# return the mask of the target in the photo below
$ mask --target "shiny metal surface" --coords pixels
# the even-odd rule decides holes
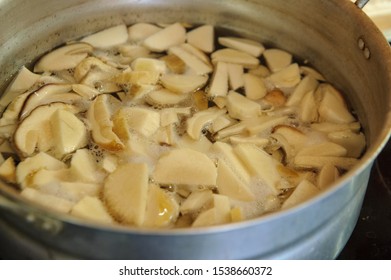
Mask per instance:
[[[204,259],[236,259],[245,258],[280,259],[328,259],[336,257],[350,236],[358,217],[373,162],[389,138],[391,126],[391,54],[387,43],[380,31],[353,2],[336,0],[322,1],[233,0],[215,1],[152,0],[78,1],[9,0],[0,2],[0,84],[2,89],[21,65],[30,63],[39,55],[62,43],[118,23],[151,22],[171,22],[175,21],[213,24],[223,30],[260,40],[268,46],[275,46],[286,49],[321,70],[325,76],[345,92],[362,123],[369,145],[361,163],[348,173],[332,187],[317,197],[295,208],[241,223],[204,229],[148,230],[100,226],[44,210],[23,200],[4,185],[0,185],[0,191],[3,198],[0,202],[1,217],[18,230],[57,251],[79,258]],[[9,211],[11,203],[13,209],[21,207],[34,215],[34,219],[60,222],[59,230],[55,232],[48,231],[28,219],[29,215],[20,215],[20,211]]]

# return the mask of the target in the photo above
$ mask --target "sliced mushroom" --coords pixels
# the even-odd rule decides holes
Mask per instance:
[[[210,124],[218,117],[225,114],[227,110],[221,110],[215,107],[210,107],[212,108],[195,113],[191,118],[187,119],[187,126],[186,131],[188,135],[192,138],[196,140],[200,138],[202,131],[206,126]]]
[[[156,72],[160,74],[166,73],[167,71],[166,63],[165,62],[158,59],[151,58],[147,58],[139,57],[141,58],[136,58],[131,64],[131,66],[132,70],[139,71],[143,71]]]
[[[77,217],[97,222],[106,223],[112,224],[111,223],[115,222],[107,210],[103,202],[97,197],[86,196],[77,203],[72,207],[70,214]]]
[[[191,107],[172,107],[170,108],[165,108],[161,110],[160,111],[160,123],[163,127],[168,125],[175,124],[179,123],[180,119],[179,119],[178,115],[190,116],[191,112]]]
[[[194,222],[192,223],[192,227],[200,227],[223,224],[230,222],[230,216],[231,218],[230,212],[231,210],[229,198],[227,196],[221,195],[213,194],[213,207],[204,211],[198,215]]]
[[[320,118],[324,121],[338,123],[350,123],[355,121],[355,119],[351,113],[350,113],[345,101],[341,94],[333,87],[329,84],[324,83],[319,86],[320,91],[322,96],[319,106],[319,114]]]
[[[167,55],[160,58],[160,59],[166,63],[167,67],[172,73],[177,74],[182,74],[184,73],[186,69],[186,65],[184,61],[177,56],[173,54],[169,54]]]
[[[195,74],[200,75],[211,73],[213,70],[212,66],[209,65],[205,63],[196,56],[186,50],[180,46],[173,46],[168,49],[168,54],[173,54],[180,58],[189,68],[193,70]]]
[[[174,92],[181,93],[186,93],[193,92],[201,88],[207,83],[208,79],[208,77],[204,75],[193,75],[189,74],[187,75],[167,74],[163,74],[160,80],[164,87]]]
[[[136,23],[128,27],[128,35],[129,41],[134,42],[139,42],[156,33],[161,30],[162,30],[162,28],[150,23]]]
[[[230,91],[227,97],[227,107],[230,117],[241,120],[255,118],[253,117],[257,117],[260,111],[260,105],[257,103],[234,91]]]
[[[263,55],[266,61],[266,63],[269,69],[273,72],[277,72],[285,68],[291,64],[292,60],[292,55],[289,53],[283,50],[279,49],[268,49],[263,52]]]
[[[208,96],[214,97],[221,96],[226,96],[228,92],[228,68],[227,63],[223,62],[218,62],[213,73],[208,90],[207,91]]]
[[[55,112],[54,112],[50,119],[51,128],[55,143],[54,148],[54,154],[57,158],[61,158],[65,155],[75,151],[80,148],[86,146],[88,141],[87,132],[86,128],[83,122],[72,113],[67,110],[59,109]]]
[[[311,91],[315,91],[318,86],[318,84],[317,80],[310,76],[305,76],[300,82],[289,97],[286,104],[288,106],[294,106],[299,105],[301,101],[306,94]]]
[[[325,156],[310,156],[304,155],[306,156],[296,156],[294,160],[295,167],[296,166],[300,168],[312,168],[320,170],[323,166],[327,164],[331,164],[335,166],[344,170],[348,170],[352,168],[353,166],[357,164],[358,160],[359,159],[349,157],[345,157]]]
[[[251,201],[255,200],[255,196],[250,188],[250,184],[239,177],[234,169],[228,164],[223,160],[219,160],[217,166],[217,181],[216,183],[218,192],[229,197],[233,199],[244,201]]]
[[[123,143],[113,131],[113,123],[111,119],[113,109],[112,109],[110,104],[112,97],[106,94],[102,94],[95,98],[95,99],[91,104],[89,109],[87,112],[87,118],[91,126],[91,132],[93,141],[102,147],[106,149],[112,151],[116,151],[121,150],[125,147]]]
[[[200,60],[202,61],[207,65],[212,66],[209,56],[199,49],[188,43],[183,43],[185,44],[181,44],[180,47],[187,51],[189,53],[195,56]]]
[[[167,50],[171,47],[185,42],[186,38],[186,31],[184,27],[179,23],[175,23],[170,25],[159,31],[149,36],[143,41],[143,45],[152,51],[158,52],[162,52]]]
[[[85,42],[95,47],[96,48],[101,48],[105,49],[121,44],[125,43],[128,39],[128,31],[126,25],[123,24],[108,28],[85,37],[80,41]]]
[[[55,71],[59,71],[74,68],[93,51],[93,47],[87,43],[82,43],[80,42],[67,45],[54,50],[45,55],[35,64],[34,68],[34,72]]]
[[[48,84],[43,86],[37,90],[29,94],[24,103],[22,109],[19,114],[19,119],[24,119],[32,110],[41,105],[49,104],[54,102],[58,102],[67,103],[73,102],[81,98],[76,94],[70,92],[72,86],[68,84]]]
[[[48,151],[58,144],[54,140],[54,132],[51,126],[50,121],[53,115],[59,110],[66,110],[73,114],[78,113],[80,109],[75,106],[63,103],[53,103],[39,106],[32,111],[29,116],[22,120],[22,121],[16,129],[13,137],[15,145],[18,151],[24,156],[32,155],[35,151],[40,151],[44,152]]]
[[[22,190],[21,195],[23,197],[42,206],[58,212],[67,213],[71,210],[74,205],[74,203],[70,201],[56,196],[43,193],[35,189],[31,188],[26,188]]]
[[[158,160],[154,171],[153,172],[152,176],[155,182],[165,185],[178,184],[192,185],[211,186],[216,186],[217,170],[215,164],[209,157],[202,153],[197,151],[185,148],[181,148],[172,150],[166,154],[163,154]]]
[[[22,67],[17,74],[5,91],[2,95],[0,101],[0,110],[1,112],[3,107],[4,108],[18,96],[19,94],[28,90],[38,81],[41,76],[41,75],[32,72],[24,66],[22,66]]]
[[[260,43],[256,41],[248,39],[241,38],[235,37],[219,37],[218,40],[219,43],[224,46],[230,48],[245,52],[255,57],[259,57],[263,52],[265,50],[264,46]]]
[[[214,44],[214,26],[210,25],[203,25],[201,26],[196,28],[186,33],[187,41],[188,43],[207,53],[209,53],[213,52],[215,47]]]
[[[109,210],[116,220],[126,224],[142,225],[144,221],[148,196],[148,179],[149,181],[148,166],[144,163],[128,163],[121,165],[112,173],[106,178],[103,190],[103,199]]]
[[[271,157],[271,156],[261,149],[253,145],[245,144],[239,144],[234,147],[234,151],[237,156],[245,163],[245,166],[251,174],[260,178],[269,186],[276,190],[278,184],[281,179],[281,177],[276,168],[278,162]]]
[[[347,154],[347,149],[340,145],[336,144],[332,142],[322,142],[322,143],[311,145],[305,146],[300,149],[297,153],[298,156],[303,156],[307,155],[314,156],[350,156],[348,155]]]
[[[310,182],[306,180],[303,180],[295,189],[291,195],[289,197],[282,205],[282,209],[287,209],[299,204],[315,196],[320,192],[318,188]]]
[[[265,96],[267,91],[264,83],[263,80],[259,77],[252,74],[246,73],[247,74],[243,74],[244,85],[246,97],[252,100],[257,100]]]
[[[72,156],[69,169],[70,172],[69,176],[73,181],[77,181],[87,183],[96,183],[94,184],[102,183],[105,175],[99,169],[96,162],[96,159],[91,152],[91,151],[85,148],[77,150]]]
[[[145,98],[147,103],[151,105],[162,107],[170,106],[175,105],[182,102],[188,98],[188,94],[178,94],[170,91],[166,89],[158,89],[147,93]]]
[[[361,132],[357,133],[353,132],[350,130],[340,130],[342,131],[337,131],[328,133],[327,137],[333,142],[338,144],[346,148],[347,152],[346,156],[350,157],[359,158],[362,154],[366,146],[366,142],[364,134]]]
[[[203,210],[211,204],[213,199],[213,192],[210,190],[202,190],[200,191],[195,191],[191,192],[189,196],[181,203],[180,208],[180,212],[183,214],[192,213],[196,213]]]
[[[0,168],[0,178],[1,178],[6,181],[12,183],[16,183],[16,167],[14,159],[11,157],[10,157],[5,160],[5,161],[1,163]]]
[[[334,165],[330,164],[327,164],[323,166],[320,171],[317,180],[317,185],[319,189],[324,189],[331,185],[331,184],[339,178],[339,174],[340,175],[338,170]]]
[[[305,66],[300,66],[300,71],[302,75],[306,76],[310,76],[315,79],[323,82],[327,80],[323,77],[323,75],[318,72],[318,71],[311,67]]]
[[[253,56],[248,54],[244,52],[229,48],[225,48],[216,51],[212,53],[211,57],[214,64],[218,62],[222,62],[238,64],[242,65],[245,68],[254,68],[258,66],[259,64],[259,60]]]
[[[279,71],[272,74],[267,78],[268,83],[269,82],[275,87],[283,89],[290,89],[296,86],[301,80],[301,78],[299,68],[297,63],[293,63]]]
[[[236,90],[244,86],[244,82],[243,75],[244,71],[243,66],[238,64],[234,64],[228,63],[227,65],[228,75],[229,85],[232,90]]]

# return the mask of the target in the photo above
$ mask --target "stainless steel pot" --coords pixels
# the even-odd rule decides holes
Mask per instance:
[[[308,61],[323,72],[325,76],[345,92],[358,115],[367,136],[368,148],[360,163],[324,193],[294,208],[249,221],[234,224],[202,229],[151,230],[101,226],[47,211],[24,200],[2,183],[0,189],[1,219],[14,229],[44,244],[53,251],[59,251],[76,258],[205,259],[243,259],[251,258],[274,259],[322,259],[335,258],[346,243],[356,223],[366,189],[372,163],[389,138],[391,125],[391,56],[390,49],[383,35],[358,7],[349,1],[331,0],[304,1],[282,0],[192,0],[138,0],[88,1],[82,0],[56,1],[36,0],[32,1],[6,0],[0,2],[0,83],[3,88],[21,65],[30,63],[37,56],[64,42],[118,23],[151,22],[175,22],[210,23],[225,30],[260,40],[267,45],[281,47]]]

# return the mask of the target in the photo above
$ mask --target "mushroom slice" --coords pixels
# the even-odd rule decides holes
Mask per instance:
[[[286,122],[288,118],[287,116],[260,116],[258,117],[253,119],[249,119],[244,122],[246,127],[246,132],[247,130],[250,135],[261,135],[266,133],[264,132],[269,133],[272,129],[272,128],[280,125],[284,125]]]
[[[214,42],[214,26],[210,25],[203,25],[201,26],[196,28],[188,32],[187,32],[186,36],[187,38],[187,42],[197,48],[207,53],[209,53],[213,52],[215,47]]]
[[[3,113],[0,120],[0,126],[4,126],[13,125],[17,124],[17,123],[19,119],[19,115],[23,107],[26,100],[27,99],[31,92],[26,92],[17,96],[7,107]]]
[[[23,188],[30,184],[29,179],[36,173],[40,170],[62,170],[66,168],[66,164],[63,162],[43,152],[36,153],[37,154],[25,159],[18,164],[16,168],[16,180]]]
[[[242,65],[245,68],[254,68],[258,66],[259,64],[259,60],[253,56],[248,54],[244,52],[229,48],[225,48],[216,51],[212,53],[211,57],[214,64],[218,62],[222,62],[238,64]]]
[[[165,62],[158,59],[151,58],[147,58],[139,57],[141,58],[137,58],[131,63],[131,68],[136,71],[143,71],[156,72],[160,74],[166,73],[167,71],[166,63]]]
[[[300,119],[305,123],[310,123],[317,122],[319,117],[318,111],[319,103],[316,99],[315,93],[312,91],[310,91],[305,94],[300,103],[299,108],[298,114]]]
[[[274,190],[276,195],[277,187],[281,179],[281,177],[277,170],[277,166],[279,163],[271,156],[261,149],[253,145],[245,144],[238,144],[233,148],[235,153],[244,163],[247,170],[253,175],[258,177]]]
[[[188,135],[192,138],[196,140],[199,139],[203,129],[210,124],[218,117],[225,114],[227,110],[222,110],[215,107],[210,107],[212,108],[195,113],[192,117],[187,120],[187,127],[186,131]]]
[[[23,107],[19,115],[19,119],[25,118],[32,110],[41,105],[49,104],[55,102],[70,103],[73,99],[76,100],[81,98],[76,94],[70,92],[73,86],[66,84],[48,84],[43,86],[37,90],[30,93],[24,102]],[[69,94],[69,98],[67,97]]]
[[[316,186],[307,180],[303,180],[295,189],[292,193],[288,198],[289,199],[285,200],[282,206],[282,209],[285,209],[290,208],[303,202],[317,195],[320,191]]]
[[[7,182],[16,183],[16,168],[14,159],[11,157],[10,157],[5,160],[5,161],[1,163],[0,168],[0,178],[7,181]]]
[[[105,180],[103,191],[103,200],[108,208],[110,213],[118,221],[127,224],[142,225],[144,221],[148,197],[148,182],[149,178],[148,173],[148,166],[144,163],[127,163],[121,165],[112,173]]]
[[[185,42],[186,38],[186,29],[179,23],[175,23],[170,25],[159,31],[149,36],[143,41],[143,45],[152,51],[158,52],[162,52],[167,50],[171,47]]]
[[[101,94],[101,92],[94,88],[90,86],[82,84],[73,84],[71,89],[82,97],[88,100],[92,100],[95,97]]]
[[[72,156],[69,169],[70,173],[69,175],[72,180],[87,183],[93,183],[97,184],[102,182],[105,175],[100,172],[96,163],[96,159],[90,151],[84,147],[83,149],[78,149]]]
[[[133,85],[155,85],[158,83],[160,74],[158,73],[160,72],[148,71],[141,70],[139,71],[125,71],[113,77],[112,81],[120,85],[125,85],[130,87]]]
[[[262,79],[259,77],[252,74],[246,73],[247,74],[243,74],[244,85],[246,97],[252,100],[257,100],[265,96],[267,92],[266,87]]]
[[[300,156],[296,156],[293,163],[296,167],[303,168],[307,168],[320,170],[323,166],[327,164],[331,164],[335,166],[344,170],[348,170],[352,168],[353,166],[357,164],[358,160],[359,159],[348,157],[325,156],[312,156],[302,155]]]
[[[340,175],[338,170],[334,165],[330,164],[327,164],[323,166],[320,171],[317,180],[317,184],[318,188],[323,189],[327,188],[329,186],[335,181],[339,178]]]
[[[249,185],[251,181],[251,176],[248,170],[244,165],[244,164],[238,156],[234,151],[232,146],[226,143],[220,141],[216,141],[211,148],[210,151],[213,155],[219,159],[219,162],[223,160],[230,168],[234,172],[237,177],[247,185]]]
[[[319,84],[317,80],[310,76],[305,76],[300,82],[289,97],[286,104],[288,106],[292,106],[299,105],[301,101],[306,94],[307,93],[311,91],[315,91]]]
[[[269,139],[264,138],[257,136],[245,136],[235,135],[237,136],[233,136],[229,137],[229,141],[234,145],[239,144],[252,144],[258,147],[262,148],[269,144],[271,144],[270,143]]]
[[[347,154],[346,156],[350,157],[359,158],[363,152],[365,148],[366,144],[366,142],[364,134],[360,132],[358,133],[353,132],[350,130],[340,130],[342,131],[331,132],[327,135],[329,139],[333,142],[338,144],[342,146],[347,149]]]
[[[319,81],[326,81],[326,80],[323,76],[323,75],[319,73],[319,72],[312,68],[307,66],[300,66],[300,71],[302,75],[306,76],[310,76],[315,79]]]
[[[237,123],[237,121],[233,119],[226,114],[223,114],[214,119],[209,130],[211,133],[215,133],[225,128]],[[225,112],[227,111],[223,110],[221,110]]]
[[[89,44],[95,47],[96,48],[101,48],[105,49],[118,45],[125,43],[128,39],[128,31],[126,25],[123,24],[108,28],[98,32],[94,33],[91,35],[84,37],[81,41]]]
[[[208,80],[208,76],[204,75],[194,75],[190,74],[186,75],[170,74],[163,74],[160,80],[164,87],[174,92],[179,93],[186,93],[193,92],[201,88],[206,84]]]
[[[55,112],[54,112],[50,119],[50,123],[54,139],[54,154],[57,158],[61,158],[65,155],[75,151],[87,145],[88,140],[86,127],[85,127],[84,123],[71,112],[63,109],[59,109]]]
[[[283,136],[292,147],[294,147],[296,152],[300,150],[305,146],[308,141],[308,135],[307,135],[300,130],[296,128],[290,126],[284,125],[279,125],[274,128],[272,136],[279,135]]]
[[[14,142],[17,149],[23,156],[28,156],[33,154],[36,150],[46,152],[53,148],[57,145],[54,140],[54,132],[51,123],[52,116],[56,113],[57,110],[64,110],[74,114],[79,112],[79,108],[75,106],[63,103],[53,103],[39,106],[32,111],[29,116],[22,120],[22,121],[16,129],[14,135]]]
[[[76,203],[72,208],[70,214],[77,217],[97,222],[106,223],[111,223],[115,222],[107,210],[103,202],[99,198],[90,196],[86,196]]]
[[[176,144],[178,148],[185,148],[192,149],[199,152],[206,153],[211,149],[212,144],[209,139],[205,136],[203,135],[197,140],[192,139],[188,134],[184,134],[177,140]]]
[[[257,117],[259,113],[261,108],[259,104],[234,91],[230,91],[227,96],[227,107],[230,117],[241,120],[249,119]]]
[[[337,123],[325,122],[321,122],[319,123],[315,123],[311,124],[311,129],[313,129],[322,132],[328,133],[340,131],[349,130],[356,133],[360,132],[361,126],[359,122],[354,122],[346,124],[347,123],[341,123],[343,124]]]
[[[139,42],[156,33],[161,30],[162,30],[162,28],[150,23],[137,23],[128,27],[128,35],[129,41],[134,42]]]
[[[189,95],[185,94],[178,94],[170,91],[166,89],[157,89],[159,90],[155,90],[148,93],[147,94],[145,98],[147,103],[151,105],[160,106],[164,106],[162,107],[175,105],[187,99]]]
[[[227,65],[229,85],[232,90],[236,90],[244,86],[245,82],[244,81],[243,75],[244,71],[243,66],[238,64],[233,64],[229,63]]]
[[[179,213],[179,205],[175,198],[173,194],[160,188],[159,186],[154,184],[150,184],[148,190],[148,194],[147,203],[144,221],[142,226],[151,227],[167,227],[171,225],[175,222],[178,217]]]
[[[114,97],[112,97],[106,94],[102,94],[95,98],[86,114],[87,118],[90,123],[91,127],[92,138],[95,143],[104,148],[111,151],[118,151],[123,149],[124,145],[118,137],[113,131],[113,123],[111,119],[112,112],[113,110],[110,105],[111,101]]]
[[[200,60],[202,61],[207,65],[212,66],[209,56],[199,49],[190,44],[186,43],[182,44],[179,46],[189,53],[195,56]]]
[[[115,126],[114,130],[118,129],[117,125],[121,118],[125,122],[125,130],[133,130],[137,132],[146,137],[152,136],[157,130],[160,126],[160,116],[159,112],[153,110],[148,108],[138,107],[121,107],[115,114],[113,118]]]
[[[285,68],[291,64],[292,60],[292,55],[289,53],[283,50],[279,49],[268,49],[263,52],[263,55],[266,61],[266,63],[269,69],[273,72],[277,72]]]
[[[167,55],[160,58],[160,59],[165,62],[168,68],[172,73],[177,74],[182,74],[184,73],[186,69],[186,65],[184,61],[177,56],[173,54],[169,54]]]
[[[61,47],[54,50],[45,55],[35,64],[34,68],[34,72],[43,72],[47,71],[49,72],[58,71],[75,68],[81,61],[87,57],[87,55],[93,51],[93,47],[87,43],[78,42]]]
[[[274,73],[269,76],[266,80],[276,87],[279,88],[286,89],[290,89],[296,86],[301,80],[301,78],[299,68],[297,63],[293,63],[279,71]]]
[[[3,107],[4,108],[21,93],[26,91],[30,89],[39,79],[41,75],[34,73],[29,70],[24,66],[22,66],[22,67],[17,74],[5,91],[2,95],[0,101],[0,110],[1,112]]]
[[[180,212],[183,214],[192,213],[196,213],[210,206],[211,203],[213,199],[213,193],[211,190],[207,189],[207,190],[194,191],[190,193],[190,195],[181,203],[180,208]]]
[[[199,214],[194,222],[193,221],[192,227],[201,227],[228,223],[231,221],[230,217],[231,217],[230,213],[231,209],[229,197],[223,195],[213,194],[213,207],[204,211]]]
[[[228,68],[227,63],[223,62],[217,62],[215,69],[212,76],[208,91],[208,96],[216,97],[217,96],[226,96],[228,92]]]
[[[173,124],[178,123],[179,123],[179,119],[178,115],[190,116],[191,112],[191,107],[174,107],[170,108],[165,108],[161,110],[160,111],[160,124],[162,127]]]
[[[233,199],[244,201],[251,201],[255,200],[255,196],[251,190],[249,184],[239,177],[235,170],[228,164],[223,160],[218,160],[217,171],[217,181],[216,183],[218,192],[229,197]]]
[[[153,178],[155,182],[165,185],[178,184],[192,185],[211,186],[216,186],[217,170],[215,164],[207,155],[197,151],[185,148],[178,148],[170,151],[159,158],[156,164],[155,170],[153,172]]]
[[[202,75],[210,73],[213,71],[213,67],[207,64],[206,64],[196,56],[186,50],[180,46],[173,46],[168,49],[168,54],[173,54],[180,58],[184,63],[198,75]]]
[[[219,43],[224,46],[230,48],[245,52],[255,57],[259,57],[263,52],[265,50],[264,46],[260,43],[256,41],[248,39],[233,37],[219,37],[218,40]]]
[[[119,73],[119,70],[105,63],[101,60],[95,57],[90,57],[83,59],[75,68],[74,73],[75,81],[80,82],[86,78],[87,74],[91,71],[97,73],[97,72],[101,72],[106,74],[108,77],[110,73],[112,77],[113,76]]]
[[[71,210],[74,205],[74,203],[68,200],[52,195],[43,193],[35,189],[31,188],[26,188],[20,193],[22,197],[23,197],[42,206],[58,212],[67,213]]]
[[[316,156],[347,156],[347,149],[340,145],[330,142],[326,141],[328,142],[324,142],[317,144],[306,146],[305,146],[300,150],[298,151],[297,156],[303,156],[307,155]]]
[[[340,123],[350,123],[355,121],[355,119],[351,113],[350,113],[345,101],[340,92],[337,91],[334,87],[329,84],[324,83],[320,85],[318,89],[321,93],[321,100],[319,104],[319,109],[318,109],[321,120],[329,122]]]

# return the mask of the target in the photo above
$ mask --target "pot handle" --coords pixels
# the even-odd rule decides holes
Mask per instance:
[[[355,3],[356,6],[361,9],[370,1],[368,0],[356,0]]]
[[[4,210],[4,211],[17,216],[21,222],[26,224],[26,226],[32,226],[37,229],[45,233],[49,233],[51,235],[55,235],[60,232],[63,226],[60,221],[34,210],[29,207],[16,202],[0,194],[0,210]]]

